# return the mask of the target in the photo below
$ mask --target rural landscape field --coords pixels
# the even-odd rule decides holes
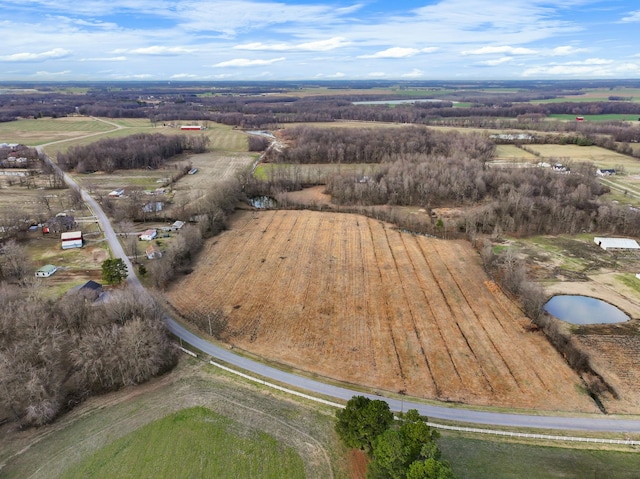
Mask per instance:
[[[157,84],[14,94],[11,102],[25,101],[21,115],[1,122],[0,219],[5,249],[0,256],[0,296],[4,329],[0,345],[0,477],[213,477],[289,477],[363,479],[374,456],[342,444],[334,429],[336,405],[322,405],[267,388],[261,367],[269,365],[297,375],[302,384],[310,378],[383,400],[446,410],[582,422],[579,431],[558,428],[552,434],[637,440],[640,429],[589,430],[588,420],[610,419],[636,425],[639,416],[640,306],[640,257],[636,251],[603,251],[593,236],[637,237],[640,220],[639,126],[634,119],[638,90],[625,85],[576,88],[574,83],[490,86],[444,85],[305,86],[264,83],[225,88],[181,81],[180,86]],[[636,445],[579,445],[563,440],[521,438],[493,440],[483,432],[443,432],[442,452],[459,478],[522,477],[528,469],[540,471],[538,477],[587,477],[610,462],[612,471],[627,479],[637,461]],[[620,324],[572,325],[553,318],[541,308],[551,296],[570,294],[597,297],[621,309],[630,319]],[[258,377],[255,385],[206,364],[227,353],[256,360],[256,369],[238,368]],[[60,249],[60,232],[43,232],[61,216],[83,233],[82,249]],[[17,178],[13,143],[36,150],[24,181]],[[104,283],[99,301],[73,296],[76,289],[89,280]],[[171,324],[171,320],[225,350],[200,349]],[[129,273],[112,282],[103,266],[114,258],[128,262]],[[35,268],[55,264],[54,276],[34,279]],[[0,112],[10,116],[17,108],[0,93]],[[495,423],[480,424],[525,433],[533,428]],[[592,110],[626,112],[575,116],[584,103]],[[86,201],[62,181],[65,174],[84,191]],[[26,267],[11,269],[16,250]],[[77,158],[92,159],[91,168],[77,165]],[[106,109],[102,94],[116,100]],[[152,141],[134,147],[134,137]],[[418,106],[411,100],[425,97],[430,101]]]
[[[244,213],[234,220],[232,228],[206,247],[194,272],[173,286],[168,297],[175,307],[200,325],[213,309],[221,309],[226,323],[221,338],[236,348],[297,368],[334,379],[388,392],[468,404],[594,412],[596,407],[580,388],[578,379],[540,333],[527,332],[527,320],[519,309],[484,273],[477,254],[466,241],[444,241],[399,232],[390,225],[358,215],[289,211]]]

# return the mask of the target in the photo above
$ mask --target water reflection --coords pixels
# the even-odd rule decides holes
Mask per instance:
[[[544,305],[544,310],[558,319],[574,324],[599,324],[624,322],[630,319],[625,313],[616,307],[608,303],[598,299],[590,297],[575,295],[559,295],[552,298]]]

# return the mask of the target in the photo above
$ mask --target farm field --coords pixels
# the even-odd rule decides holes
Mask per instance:
[[[598,168],[613,168],[622,165],[628,173],[636,173],[640,172],[640,161],[631,157],[596,146],[560,145],[542,145],[532,144],[527,147],[539,154],[540,161],[544,160],[565,161],[585,161],[594,163]]]
[[[233,377],[203,362],[185,356],[174,370],[145,384],[98,397],[92,397],[47,427],[16,431],[7,430],[8,425],[0,427],[0,477],[8,479],[48,479],[54,477],[75,477],[79,470],[89,467],[81,477],[220,477],[265,477],[247,469],[257,466],[247,456],[258,456],[262,450],[275,461],[281,460],[274,454],[287,450],[303,468],[303,475],[290,468],[291,474],[269,477],[304,477],[308,479],[348,479],[346,454],[333,429],[334,409],[306,402],[297,402],[281,394]],[[235,460],[233,467],[245,468],[237,474],[207,474],[205,468],[213,465],[215,456],[226,450]],[[206,408],[206,413],[197,420],[191,420],[187,414],[183,422],[172,421],[172,415],[195,408]],[[123,456],[133,460],[128,471],[111,472],[110,467],[117,467]],[[238,445],[237,451],[251,454],[239,457],[228,449],[233,445]],[[112,463],[96,463],[97,459],[106,456],[114,459]],[[156,470],[144,475],[142,468],[158,465]],[[115,446],[120,446],[116,457],[112,456]],[[145,436],[148,440],[142,444],[136,441]],[[202,472],[191,469],[202,465]],[[256,439],[269,438],[266,442]],[[164,469],[168,475],[161,476]]]
[[[593,121],[593,122],[616,121],[631,121],[629,122],[637,121],[640,116],[639,114],[598,114],[596,115],[582,115],[585,122]],[[570,121],[575,121],[576,115],[572,114],[552,114],[547,117],[555,119]]]
[[[71,139],[83,135],[103,133],[114,129],[113,125],[92,118],[84,117],[66,117],[53,119],[49,118],[35,119],[27,119],[0,123],[0,142],[15,143],[19,143],[31,146],[36,146],[50,142]]]
[[[285,365],[337,380],[395,393],[402,392],[412,396],[485,406],[597,412],[596,406],[582,390],[578,378],[540,332],[527,332],[529,322],[517,307],[485,275],[478,255],[466,241],[445,241],[397,232],[391,225],[358,215],[294,211],[243,212],[237,214],[229,230],[206,244],[194,271],[172,287],[166,296],[176,309],[196,323],[205,321],[214,310],[221,312],[226,323],[221,338],[232,346]]]
[[[291,478],[305,478],[303,461],[293,449],[285,446],[267,434],[214,413],[202,406],[182,410],[142,427],[134,432],[110,444],[60,476],[65,479],[93,477],[153,477],[157,479],[183,477],[251,477],[268,479]],[[144,460],[151,453],[155,460]]]

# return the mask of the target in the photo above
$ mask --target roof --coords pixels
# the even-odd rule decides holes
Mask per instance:
[[[37,272],[42,272],[47,273],[54,272],[58,269],[57,268],[55,265],[47,264],[38,269]]]
[[[621,249],[640,249],[640,245],[638,244],[636,240],[624,238],[617,238],[595,237],[594,242],[604,249],[614,248]]]
[[[80,290],[88,289],[90,290],[97,291],[101,289],[102,289],[102,285],[92,280],[88,280],[83,286],[81,286]]]
[[[63,232],[61,235],[61,240],[63,241],[74,240],[78,240],[82,239],[82,232],[80,231],[75,231],[71,232]]]

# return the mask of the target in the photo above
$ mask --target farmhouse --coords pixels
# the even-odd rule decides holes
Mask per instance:
[[[108,195],[108,197],[113,198],[121,198],[124,194],[125,190],[122,188],[111,191]]]
[[[594,242],[600,246],[603,250],[618,249],[640,249],[640,245],[635,241],[637,240],[622,238],[617,238],[595,237]]]
[[[73,231],[71,232],[65,232],[61,234],[62,249],[81,248],[83,245],[82,231]]]
[[[189,175],[193,175],[197,173],[198,172],[198,168],[195,168],[195,167],[191,169],[188,173]]]
[[[150,260],[162,257],[162,253],[160,249],[157,245],[153,244],[151,244],[146,248],[145,252],[145,256]]]
[[[144,241],[149,241],[155,239],[157,236],[157,230],[155,229],[149,229],[139,234],[139,240]]]
[[[181,126],[181,130],[185,131],[186,130],[192,130],[196,131],[203,130],[203,127],[199,125],[183,125],[185,126]]]
[[[617,174],[615,169],[597,169],[596,171],[596,175],[599,176],[609,176]]]
[[[44,278],[52,276],[57,270],[57,267],[54,265],[48,264],[44,266],[43,266],[36,271],[35,274],[36,277],[42,277]]]

